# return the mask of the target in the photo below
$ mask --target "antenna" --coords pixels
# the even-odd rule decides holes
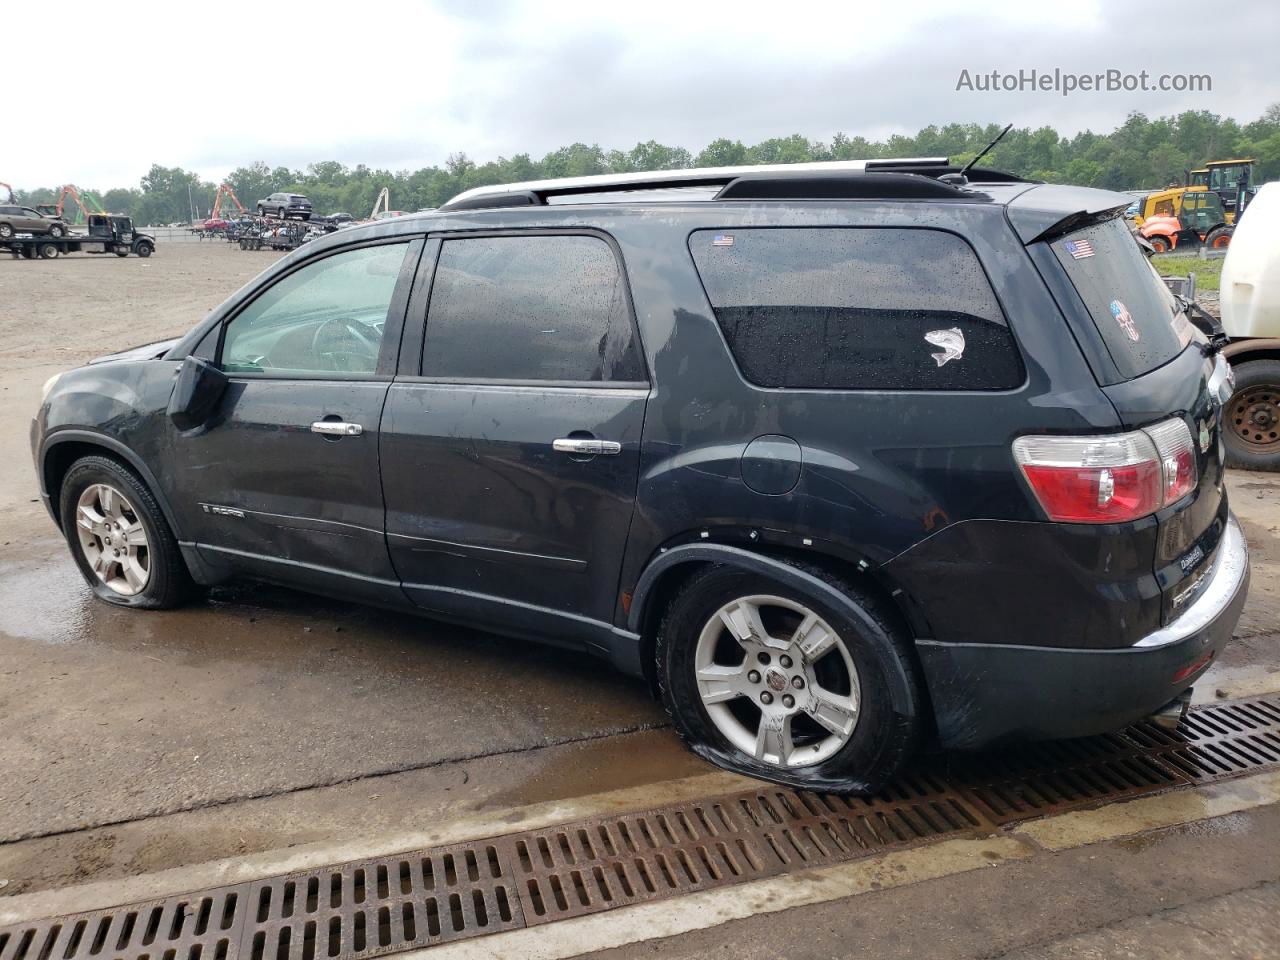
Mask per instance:
[[[958,172],[962,178],[975,166],[978,161],[994,148],[1003,137],[1012,129],[1013,123],[1009,123],[991,143],[989,144]]]

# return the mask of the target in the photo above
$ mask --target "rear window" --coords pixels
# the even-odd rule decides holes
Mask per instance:
[[[1178,303],[1157,275],[1122,220],[1112,219],[1083,229],[1050,242],[1054,252],[1081,297],[1122,377],[1129,380],[1155,369],[1174,358],[1192,340],[1192,330]]]
[[[1020,384],[1025,376],[1018,350],[988,281],[972,249],[956,235],[929,229],[871,228],[756,228],[692,233],[689,247],[719,324],[745,379],[759,386],[826,389],[981,390],[1009,389]]]

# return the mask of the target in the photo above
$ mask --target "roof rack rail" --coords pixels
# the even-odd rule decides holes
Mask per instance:
[[[957,187],[938,182],[938,178],[961,170],[944,157],[833,161],[772,165],[752,165],[611,174],[484,186],[464,191],[438,209],[443,212],[548,204],[549,199],[585,194],[628,193],[696,187],[721,188],[715,199],[778,199],[803,197],[804,182],[821,191],[845,190],[840,197],[954,196],[962,192]],[[971,182],[1016,182],[1021,178],[985,169],[970,171]],[[928,181],[932,187],[882,179],[888,175],[912,176],[912,181]],[[781,194],[765,195],[765,181],[777,184]],[[835,199],[820,193],[810,195],[811,199]],[[846,181],[845,188],[835,187],[836,181]],[[745,183],[725,193],[736,181]],[[877,174],[863,181],[862,174]]]

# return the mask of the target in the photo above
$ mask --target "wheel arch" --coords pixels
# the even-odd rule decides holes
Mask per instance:
[[[662,549],[645,568],[631,593],[627,629],[639,637],[639,659],[645,678],[655,691],[654,652],[658,628],[663,612],[688,578],[709,565],[722,564],[777,578],[782,583],[820,597],[855,620],[861,621],[867,616],[853,600],[826,581],[802,567],[815,567],[840,579],[855,580],[860,588],[879,600],[883,611],[892,616],[909,641],[912,656],[916,657],[914,641],[919,637],[931,635],[921,613],[901,589],[876,574],[862,571],[847,559],[814,551],[794,551],[771,547],[746,548],[727,544],[695,542]],[[922,689],[926,709],[932,714],[927,691]]]
[[[136,473],[157,501],[176,539],[182,539],[177,520],[154,474],[134,451],[113,437],[85,430],[62,430],[48,437],[42,446],[40,460],[40,479],[43,492],[47,495],[50,510],[56,522],[61,524],[59,494],[63,479],[72,464],[83,456],[99,455],[115,460]]]
[[[1245,363],[1255,360],[1280,360],[1280,338],[1247,338],[1232,341],[1222,351],[1223,356],[1231,363]]]

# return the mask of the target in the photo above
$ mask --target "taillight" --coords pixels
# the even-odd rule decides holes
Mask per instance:
[[[1173,418],[1146,429],[1122,434],[1097,436],[1025,436],[1014,441],[1013,454],[1043,509],[1052,521],[1082,523],[1112,523],[1136,520],[1180,499],[1196,487],[1197,470],[1190,430],[1181,418]]]

